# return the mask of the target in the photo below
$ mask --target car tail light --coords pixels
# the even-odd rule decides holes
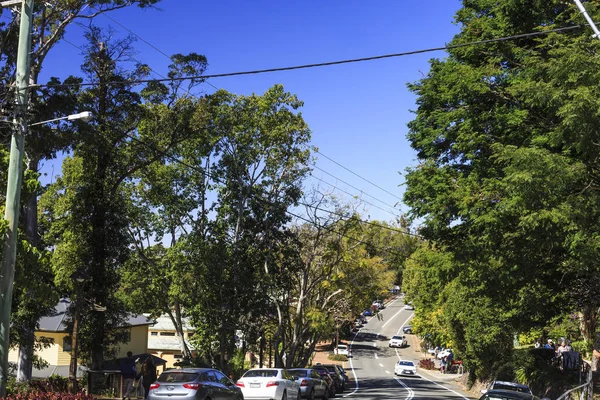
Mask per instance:
[[[236,386],[241,387],[245,387],[245,384],[243,382],[239,381],[237,383],[236,381]]]
[[[308,381],[304,379],[301,381],[301,386],[308,386]]]
[[[154,384],[151,384],[149,389],[151,390],[159,388],[161,386],[157,383],[152,383]]]
[[[277,381],[271,381],[266,384],[266,387],[278,386],[279,384],[279,382]]]
[[[187,383],[182,385],[184,388],[189,389],[198,390],[201,385],[202,384],[196,383]]]

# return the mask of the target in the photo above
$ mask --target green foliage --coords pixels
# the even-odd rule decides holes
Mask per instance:
[[[339,361],[344,362],[348,361],[348,357],[346,355],[340,354],[329,354],[328,357],[329,360],[335,361]]]

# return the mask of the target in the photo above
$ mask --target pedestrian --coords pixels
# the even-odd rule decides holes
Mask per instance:
[[[555,346],[552,340],[553,339],[548,339],[547,344],[543,347],[546,348],[547,348],[555,350]]]
[[[123,400],[131,398],[129,397],[134,388],[134,380],[136,377],[137,372],[136,371],[135,360],[133,359],[133,355],[131,351],[127,351],[127,357],[121,360],[120,367],[122,378],[122,398]]]
[[[562,341],[560,346],[557,349],[557,354],[560,355],[564,352],[572,351],[572,347],[569,345],[568,345],[566,341]]]
[[[539,339],[537,339],[535,344],[535,348],[540,348],[541,346],[541,340]]]
[[[446,361],[447,361],[446,357],[442,357],[440,360],[440,371],[443,375],[445,373],[446,365]]]
[[[150,385],[155,382],[157,378],[156,369],[151,355],[148,356],[143,363],[138,376],[142,381],[142,385],[144,389],[144,398],[147,399],[149,394]]]
[[[440,347],[438,344],[435,348],[434,353],[435,353],[435,357],[437,360],[438,356],[438,355],[440,351]]]

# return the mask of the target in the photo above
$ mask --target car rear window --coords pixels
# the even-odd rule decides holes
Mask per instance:
[[[273,377],[277,377],[278,373],[278,371],[276,370],[262,369],[258,370],[251,370],[246,372],[243,376],[244,377],[266,377],[270,378]]]
[[[196,373],[176,372],[164,372],[159,376],[158,381],[163,382],[177,383],[190,382],[196,380],[200,375]]]
[[[498,390],[507,390],[519,392],[524,393],[528,393],[530,392],[526,389],[522,387],[517,386],[500,384],[496,383],[493,388],[493,389]]]
[[[288,370],[289,374],[293,375],[291,376],[302,377],[306,377],[308,373],[308,371],[306,370]]]

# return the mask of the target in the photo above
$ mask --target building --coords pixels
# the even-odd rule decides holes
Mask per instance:
[[[70,304],[70,299],[64,298],[59,301],[55,308],[55,312],[50,316],[44,317],[39,320],[39,329],[35,332],[36,338],[45,337],[53,340],[53,345],[36,353],[41,358],[49,363],[49,367],[42,369],[33,369],[33,377],[44,378],[55,374],[68,377],[70,360],[71,344],[70,336],[66,329],[67,310]],[[123,329],[129,329],[129,341],[120,345],[120,350],[116,357],[125,357],[128,350],[136,354],[147,353],[148,333],[148,326],[155,322],[142,315],[131,315]],[[9,353],[9,362],[14,363],[18,363],[18,349],[12,349]],[[79,367],[78,375],[83,373],[86,368]]]
[[[166,361],[165,368],[173,368],[175,363],[179,361],[183,358],[183,354],[181,346],[181,339],[178,335],[170,317],[165,314],[155,320],[156,323],[147,330],[149,330],[147,348],[148,353],[152,354]],[[189,341],[190,337],[194,334],[195,329],[189,324],[189,319],[183,318],[183,331],[184,339],[188,347],[192,352],[194,351]]]

